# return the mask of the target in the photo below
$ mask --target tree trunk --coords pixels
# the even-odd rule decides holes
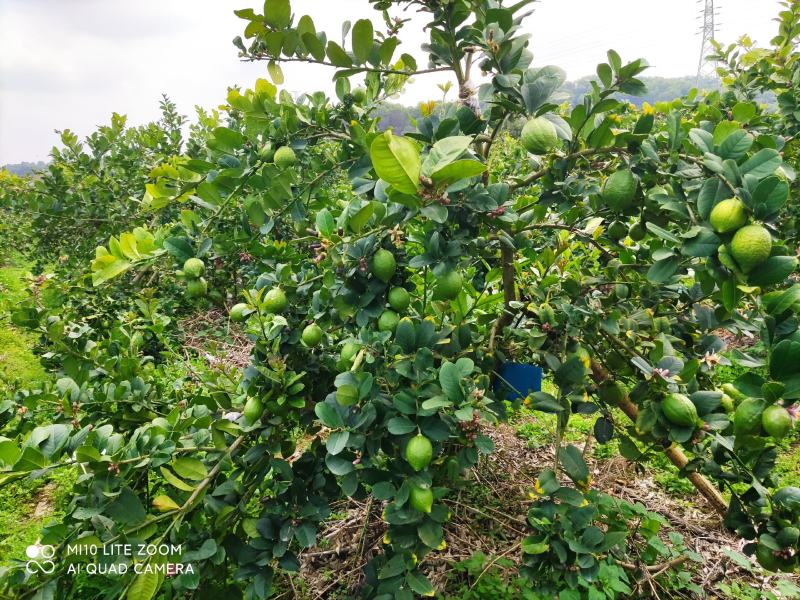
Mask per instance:
[[[691,481],[700,494],[704,496],[717,513],[724,518],[727,512],[727,504],[718,489],[709,482],[702,474],[695,472],[687,473],[687,478]],[[672,446],[664,451],[670,461],[679,469],[685,468],[689,461],[681,449],[676,446]],[[627,393],[619,404],[620,409],[635,423],[638,417],[638,408],[630,399]],[[610,375],[598,362],[592,362],[593,379],[598,384],[610,379]]]

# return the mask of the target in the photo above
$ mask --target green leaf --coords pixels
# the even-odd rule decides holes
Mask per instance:
[[[359,63],[364,63],[367,59],[373,48],[373,37],[374,33],[371,21],[367,19],[357,20],[352,31],[352,37],[353,53]]]
[[[463,155],[469,148],[473,140],[472,136],[451,136],[438,141],[433,146],[427,155],[422,166],[422,173],[428,176],[453,162]]]
[[[782,161],[780,155],[776,150],[766,148],[759,151],[739,167],[740,171],[743,176],[748,174],[759,179],[766,177],[773,174],[777,168],[781,166]]]
[[[168,469],[163,466],[159,468],[162,475],[168,483],[181,490],[190,492],[194,490],[194,486],[188,484],[179,478]]]
[[[374,212],[374,205],[370,202],[348,218],[348,225],[354,233],[359,233],[368,222]]]
[[[435,184],[452,183],[464,179],[468,179],[484,173],[488,166],[476,160],[470,159],[465,159],[453,162],[433,173],[431,178]]]
[[[695,237],[690,239],[685,242],[681,250],[685,256],[698,257],[709,257],[715,255],[721,242],[720,238],[710,229],[706,228],[702,228]]]
[[[163,580],[156,570],[142,569],[141,573],[137,575],[130,587],[126,596],[126,600],[151,600],[155,595],[161,586]]]
[[[725,139],[718,147],[717,154],[724,159],[737,159],[742,157],[748,152],[755,139],[748,133],[740,129],[731,133]]]
[[[529,536],[522,541],[521,550],[526,554],[537,555],[546,552],[550,546],[545,542],[539,540],[538,536]]]
[[[379,177],[385,181],[399,192],[412,195],[416,193],[419,183],[421,165],[419,149],[415,143],[406,137],[392,135],[392,131],[386,131],[385,133],[376,137],[370,148],[370,156],[375,170]]]
[[[454,364],[448,361],[444,361],[441,366],[439,372],[439,379],[441,387],[449,399],[455,403],[461,403],[464,399],[464,393],[461,384],[462,375],[458,367]]]
[[[558,455],[562,466],[565,472],[576,485],[583,486],[588,485],[589,479],[589,471],[585,462],[579,449],[572,444],[560,449]]]
[[[442,526],[434,521],[427,520],[418,527],[417,532],[420,539],[428,548],[436,549],[440,546],[444,538]]]
[[[388,579],[398,575],[405,571],[405,562],[402,555],[398,554],[389,559],[385,565],[381,569],[378,574],[378,579]]]
[[[789,186],[787,182],[776,176],[771,176],[761,180],[752,195],[752,203],[754,214],[757,219],[764,220],[778,212],[785,204],[789,196]]]
[[[527,113],[531,115],[544,105],[561,86],[566,79],[566,73],[561,68],[554,66],[546,66],[539,69],[530,69],[525,72],[520,90],[523,102]]]
[[[326,449],[331,454],[336,455],[343,451],[349,439],[350,433],[347,431],[335,431],[331,432],[326,442]]]
[[[773,256],[748,275],[748,283],[753,286],[766,287],[778,284],[787,279],[798,267],[798,259],[792,256]]]
[[[280,85],[284,83],[284,77],[283,72],[280,66],[277,62],[271,60],[268,62],[267,69],[270,76],[273,81],[276,85]]]
[[[325,402],[318,402],[315,406],[315,413],[322,424],[332,429],[342,428],[344,424],[340,415],[332,405]]]
[[[756,115],[757,109],[755,103],[749,102],[747,103],[743,102],[739,102],[732,109],[733,116],[735,120],[741,123],[747,123]]]
[[[316,61],[323,61],[325,58],[325,45],[315,34],[309,33],[302,33],[301,38],[303,44]]]
[[[315,526],[310,523],[303,523],[294,530],[294,534],[295,538],[302,548],[308,548],[313,546],[316,542],[316,537],[317,531]]]
[[[431,597],[435,595],[435,591],[431,583],[427,578],[427,577],[417,571],[411,571],[406,576],[406,581],[409,587],[417,594],[427,597]]]
[[[199,481],[205,478],[208,472],[204,463],[198,459],[189,457],[183,457],[176,460],[172,463],[172,467],[178,475],[187,479],[195,481]]]
[[[330,238],[334,232],[336,225],[333,217],[328,209],[324,208],[317,213],[316,218],[316,227],[318,232],[325,238]]]
[[[784,340],[776,344],[772,350],[770,358],[770,375],[777,380],[782,380],[797,375],[800,371],[800,342],[789,340]]]
[[[141,523],[145,518],[147,514],[138,496],[129,488],[125,486],[117,497],[104,510],[105,514],[120,523],[125,524],[134,524]]]
[[[655,262],[648,271],[646,277],[649,282],[659,284],[664,283],[674,276],[677,271],[681,261],[680,257],[676,256],[671,256]]]
[[[152,502],[154,508],[160,512],[167,512],[173,510],[177,510],[181,507],[171,498],[167,495],[161,494],[155,497]]]
[[[277,29],[282,29],[288,26],[291,20],[291,10],[289,0],[265,0],[264,5],[264,14],[265,20],[268,24]]]
[[[326,48],[327,55],[331,62],[337,67],[348,68],[353,66],[352,61],[343,48],[334,42],[333,41],[329,41]]]
[[[389,419],[386,425],[389,433],[393,435],[405,435],[417,429],[417,426],[411,420],[404,416],[398,416]]]
[[[343,476],[353,471],[355,467],[352,463],[352,461],[337,455],[327,454],[325,460],[326,465],[332,474],[339,476]]]

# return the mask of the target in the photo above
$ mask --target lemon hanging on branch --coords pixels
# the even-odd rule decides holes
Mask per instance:
[[[544,117],[536,117],[528,121],[523,128],[521,134],[520,141],[525,149],[530,153],[540,155],[548,153],[557,147],[559,142],[557,131],[552,122]]]
[[[406,447],[405,454],[405,458],[415,471],[420,471],[426,468],[429,464],[432,458],[433,452],[433,448],[429,439],[422,434],[418,434],[410,439]]]
[[[395,274],[397,265],[395,257],[389,250],[383,249],[379,249],[374,255],[372,263],[372,271],[373,275],[385,283],[389,282]]]
[[[736,231],[745,225],[748,219],[747,209],[743,202],[735,198],[731,198],[720,202],[712,209],[709,220],[715,231],[722,234]]]
[[[731,242],[730,253],[743,272],[748,273],[766,261],[770,256],[772,248],[772,239],[768,230],[761,225],[747,225],[737,230]]]

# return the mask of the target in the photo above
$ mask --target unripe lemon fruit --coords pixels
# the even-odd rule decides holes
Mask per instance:
[[[435,281],[434,298],[440,300],[453,300],[458,296],[463,286],[463,280],[460,272],[454,270],[443,275]]]
[[[662,411],[669,422],[675,425],[686,427],[691,427],[697,424],[698,416],[697,411],[693,402],[685,395],[673,393],[667,396],[661,404]]]
[[[266,312],[275,314],[283,312],[286,309],[288,302],[285,292],[280,287],[274,287],[264,296],[263,307]]]
[[[207,292],[208,287],[207,282],[204,278],[200,277],[199,279],[191,279],[187,281],[186,288],[187,292],[187,296],[191,298],[197,298],[205,296]]]
[[[765,409],[762,415],[762,426],[764,431],[769,435],[777,440],[784,438],[792,430],[792,421],[790,413],[784,407],[777,405],[771,405]]]
[[[388,294],[388,303],[393,310],[399,312],[404,312],[410,304],[410,294],[406,289],[399,287],[393,287]]]
[[[276,150],[273,161],[279,168],[285,169],[293,166],[296,164],[297,160],[296,154],[292,148],[288,146],[282,146]]]
[[[309,347],[317,346],[321,342],[323,335],[323,330],[315,322],[305,327],[301,335],[302,342]]]
[[[420,471],[426,468],[431,461],[433,453],[433,448],[429,439],[422,434],[418,434],[410,439],[405,450],[405,458],[415,471]]]
[[[367,98],[367,90],[363,87],[357,87],[352,90],[351,94],[355,103],[357,104],[361,104],[365,102]]]
[[[383,249],[379,249],[374,255],[372,263],[372,271],[373,275],[385,283],[388,283],[394,275],[396,271],[396,261],[394,256],[389,250]]]
[[[342,406],[350,406],[354,404],[358,401],[359,395],[358,389],[352,385],[347,384],[339,387],[336,391],[336,402]]]
[[[746,224],[748,217],[747,208],[743,202],[735,198],[731,198],[720,202],[713,208],[710,214],[709,221],[716,232],[724,234],[738,230]]]
[[[602,193],[603,199],[609,208],[617,212],[623,212],[631,206],[635,197],[637,186],[637,181],[631,170],[625,169],[616,172],[609,176],[604,185]]]
[[[247,422],[251,424],[258,420],[263,413],[263,405],[260,399],[256,397],[250,397],[246,403],[243,410],[243,414]]]
[[[239,322],[244,321],[246,317],[245,313],[248,309],[248,305],[245,303],[238,303],[231,308],[229,313],[229,317],[232,321]]]
[[[378,322],[378,327],[379,331],[394,331],[398,324],[400,320],[398,314],[391,310],[385,310],[380,316]]]
[[[543,117],[536,117],[528,121],[522,129],[520,140],[524,148],[529,152],[533,154],[545,154],[556,148],[559,142],[556,129],[552,122]]]
[[[183,271],[186,277],[191,278],[198,278],[202,276],[205,270],[205,265],[203,261],[197,258],[190,258],[185,261],[183,267]]]
[[[411,487],[409,494],[409,503],[411,507],[420,512],[427,513],[431,513],[434,498],[432,490],[429,488]]]
[[[737,230],[731,242],[730,253],[743,272],[748,273],[764,262],[770,257],[772,246],[772,239],[768,230],[760,225],[748,225]]]

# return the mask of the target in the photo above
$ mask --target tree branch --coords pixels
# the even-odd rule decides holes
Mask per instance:
[[[274,57],[264,54],[257,54],[241,59],[241,62],[252,62],[266,60],[289,63],[296,62],[311,64],[316,64],[329,67],[351,71],[386,74],[389,75],[402,75],[410,77],[418,75],[449,71],[455,70],[450,67],[438,67],[414,71],[407,71],[395,69],[385,69],[363,66],[358,66],[344,67],[322,60],[318,60],[311,58],[304,58]]]

